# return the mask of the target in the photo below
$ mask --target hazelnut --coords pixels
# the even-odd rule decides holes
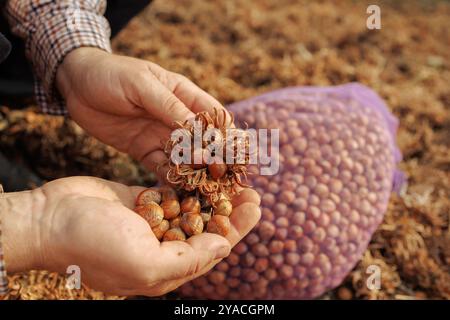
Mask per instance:
[[[266,270],[269,264],[269,260],[266,258],[257,258],[254,264],[254,268],[256,272],[262,272]]]
[[[189,236],[191,236],[196,235],[202,233],[204,225],[203,222],[202,218],[200,214],[187,212],[189,213],[184,213],[181,218],[180,226],[183,231]]]
[[[211,283],[216,284],[220,284],[224,282],[226,278],[226,276],[224,272],[218,271],[213,271],[209,273],[208,278]]]
[[[135,212],[136,212],[144,218],[149,224],[152,228],[158,225],[162,222],[164,218],[164,214],[163,210],[158,204],[154,202],[151,202],[146,205],[135,207]]]
[[[247,252],[243,257],[243,258],[242,262],[244,266],[248,267],[252,267],[256,260],[255,256],[250,252]]]
[[[233,251],[240,255],[244,254],[248,250],[248,246],[243,242],[239,242],[234,248]]]
[[[259,276],[257,272],[251,268],[245,268],[242,273],[242,278],[246,281],[252,283],[258,280]]]
[[[295,199],[296,197],[294,192],[292,191],[283,191],[280,196],[280,201],[288,205],[292,203]]]
[[[269,252],[272,254],[280,253],[283,251],[284,247],[284,242],[279,240],[274,240],[270,242],[269,247]]]
[[[161,240],[163,237],[166,231],[168,231],[170,227],[169,221],[167,220],[162,220],[162,222],[158,225],[152,228],[152,230],[158,240]]]
[[[225,216],[219,215],[213,215],[207,225],[207,232],[214,233],[218,234],[222,236],[226,236],[229,232],[231,227],[231,224],[229,218]]]
[[[269,251],[267,247],[265,245],[261,243],[257,243],[252,246],[252,253],[256,255],[258,257],[265,257],[269,255]]]
[[[170,228],[175,228],[180,227],[181,217],[179,216],[176,217],[170,220]]]
[[[164,218],[167,219],[172,219],[178,216],[180,212],[180,205],[178,201],[176,200],[164,200],[161,204],[161,208],[163,209],[164,213]]]
[[[232,277],[239,277],[241,273],[241,269],[242,268],[234,266],[236,267],[231,267],[230,270],[229,275]],[[228,260],[227,258],[227,262],[228,264]]]
[[[286,250],[288,252],[295,252],[297,249],[297,244],[295,240],[286,240],[284,243],[284,250]]]
[[[227,217],[231,215],[232,209],[232,205],[230,201],[225,199],[221,199],[216,203],[216,207],[214,211],[215,214],[220,215],[227,216]]]
[[[260,240],[258,236],[258,235],[255,234],[255,233],[251,233],[245,237],[245,241],[249,246],[250,244],[250,246],[259,242]]]
[[[230,269],[228,264],[224,261],[222,261],[216,265],[216,269],[219,271],[223,272],[227,272]]]
[[[269,240],[275,235],[275,231],[276,231],[275,227],[271,222],[267,221],[262,221],[260,225],[259,224],[259,228],[258,232],[261,239],[262,240]]]
[[[270,261],[271,266],[275,268],[278,268],[282,266],[284,261],[284,258],[282,254],[273,254],[275,255],[271,255],[269,259]]]
[[[240,284],[241,283],[240,279],[236,278],[227,278],[226,281],[227,285],[231,288],[237,288]]]
[[[181,213],[192,213],[199,214],[201,209],[201,206],[199,201],[197,197],[191,196],[182,200],[180,206]]]
[[[217,163],[213,163],[208,166],[208,170],[211,176],[214,180],[217,180],[223,177],[227,171],[228,169],[227,165],[224,163],[219,163],[221,162]]]
[[[175,241],[179,240],[181,241],[186,240],[186,236],[182,229],[178,228],[173,228],[166,231],[166,232],[163,237],[163,241]]]
[[[239,259],[240,261],[239,257],[236,253],[232,252],[231,252],[227,258],[227,262],[231,265],[229,266],[237,266],[239,263]]]
[[[264,273],[265,278],[270,281],[273,280],[277,279],[278,275],[276,269],[270,268],[268,268]]]
[[[150,202],[154,202],[158,204],[161,202],[161,193],[157,191],[157,190],[153,188],[149,188],[144,190],[137,196],[135,205],[138,206],[149,204]]]

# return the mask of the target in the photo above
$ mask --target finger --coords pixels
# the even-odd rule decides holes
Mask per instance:
[[[167,173],[169,169],[168,164],[168,159],[165,153],[161,150],[156,150],[146,155],[141,161],[141,162],[145,167],[154,172],[157,174],[159,180],[162,181],[166,182],[167,178]]]
[[[170,292],[180,287],[184,284],[205,274],[211,270],[215,265],[221,261],[223,260],[221,259],[215,259],[204,267],[198,272],[195,274],[177,279],[171,281],[167,281],[163,283],[160,283],[152,289],[158,291],[160,296],[161,295]]]
[[[215,111],[219,112],[220,117],[223,111],[225,111],[227,125],[231,120],[231,116],[221,103],[212,96],[200,88],[190,80],[183,76],[175,73],[175,77],[179,80],[178,85],[174,91],[174,94],[189,108],[195,113],[206,111],[211,115],[214,115]]]
[[[167,274],[167,280],[172,280],[190,276],[196,274],[212,261],[226,257],[229,253],[231,249],[230,243],[225,238],[215,234],[203,233],[192,237],[185,241],[172,241],[162,242],[160,246],[160,251],[158,255],[152,259],[157,259],[157,264],[158,268]]]
[[[130,121],[131,125],[135,127],[130,130],[135,129],[132,138],[132,143],[129,143],[126,147],[126,152],[136,159],[141,162],[145,156],[155,150],[161,149],[164,147],[164,143],[169,139],[172,129],[158,121],[153,119],[137,118]]]
[[[245,202],[234,208],[232,213],[230,217],[231,227],[230,231],[226,237],[230,242],[232,247],[236,245],[239,241],[247,235],[258,222],[261,216],[261,211],[258,205],[254,203],[250,202]]]
[[[176,126],[175,122],[182,122],[194,116],[193,112],[168,88],[149,72],[149,75],[144,77],[142,84],[138,86],[138,95],[140,98],[140,106],[147,110],[150,114],[170,128],[175,128]]]
[[[260,197],[258,193],[254,190],[249,188],[244,188],[246,189],[241,189],[231,200],[233,207],[235,207],[243,203],[248,202],[256,204],[258,207],[260,204]]]

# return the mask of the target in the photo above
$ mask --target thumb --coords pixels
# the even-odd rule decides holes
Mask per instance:
[[[203,233],[192,237],[185,241],[170,241],[161,243],[161,252],[159,259],[162,265],[162,270],[165,270],[170,273],[167,278],[170,279],[177,279],[197,274],[208,265],[215,260],[224,258],[230,254],[231,246],[227,239],[215,234]]]
[[[140,98],[141,106],[152,116],[166,125],[171,128],[175,128],[175,122],[179,121],[182,122],[190,118],[194,117],[194,113],[182,102],[176,97],[174,93],[165,86],[154,76],[149,76],[138,89],[139,90],[138,94]]]

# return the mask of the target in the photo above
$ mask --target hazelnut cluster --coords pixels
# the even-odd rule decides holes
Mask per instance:
[[[191,160],[187,163],[173,161],[172,152],[176,150],[178,154],[185,151],[176,149],[180,142],[176,139],[169,139],[163,148],[168,158],[168,166],[167,181],[178,188],[189,192],[196,191],[210,203],[214,205],[223,196],[230,198],[237,193],[238,187],[250,187],[243,181],[247,179],[247,167],[250,155],[249,141],[245,131],[238,129],[231,129],[240,134],[240,138],[230,135],[228,131],[234,122],[234,117],[231,113],[231,119],[227,120],[225,109],[220,113],[214,108],[214,117],[206,112],[198,112],[194,119],[187,120],[183,123],[177,123],[182,132],[181,140],[187,139],[190,147]],[[200,147],[194,142],[200,137]],[[211,134],[208,140],[204,138],[204,134]],[[243,161],[235,161],[237,157],[242,157]],[[195,128],[195,123],[200,124],[200,128]],[[226,159],[231,155],[232,159]],[[200,159],[197,164],[196,158]]]
[[[213,299],[291,299],[314,298],[339,285],[360,258],[367,246],[373,232],[382,220],[390,193],[394,167],[394,150],[392,137],[387,129],[384,115],[377,111],[352,99],[331,94],[297,95],[284,94],[270,97],[265,96],[236,104],[230,108],[241,125],[245,123],[254,128],[278,128],[280,143],[279,153],[280,169],[276,176],[255,176],[249,180],[262,197],[262,219],[253,231],[234,247],[230,255],[206,275],[184,285],[179,291],[182,296]]]
[[[168,186],[159,188],[148,188],[141,192],[136,199],[135,212],[144,218],[149,224],[153,232],[158,240],[162,241],[185,240],[191,236],[205,232],[215,233],[224,236],[228,234],[231,226],[229,218],[232,211],[232,205],[230,201],[224,198],[220,199],[213,208],[206,200],[203,204],[197,196],[185,194],[182,192],[177,192],[172,188]]]

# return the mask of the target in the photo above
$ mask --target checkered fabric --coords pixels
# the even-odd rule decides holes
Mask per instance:
[[[57,68],[69,52],[80,47],[96,47],[111,52],[110,39],[110,28],[108,22],[103,16],[106,9],[106,0],[10,0],[6,2],[5,13],[13,33],[25,39],[26,47],[26,54],[32,65],[35,76],[35,91],[37,100],[42,109],[46,113],[59,115],[66,114],[65,102],[54,86]]]
[[[6,271],[6,267],[5,265],[3,252],[2,245],[2,233],[1,214],[0,217],[0,296],[4,295],[7,293],[8,289],[8,281]],[[0,186],[0,201],[3,201],[3,189],[1,185]],[[2,210],[2,204],[4,203],[0,203],[0,210]]]

